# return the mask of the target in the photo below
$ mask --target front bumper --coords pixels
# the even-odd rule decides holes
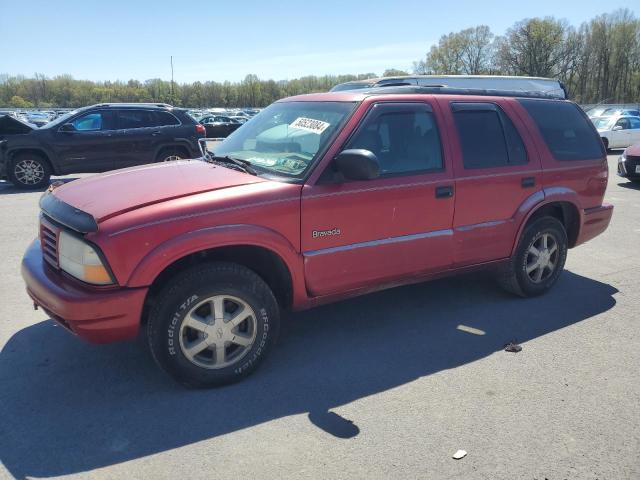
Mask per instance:
[[[80,337],[92,343],[108,343],[132,338],[136,336],[139,328],[143,305],[148,288],[95,288],[87,287],[55,270],[44,262],[39,240],[35,240],[26,251],[22,263],[21,272],[26,285],[27,292],[36,305],[40,306],[51,318]]]
[[[584,213],[582,223],[576,243],[578,245],[592,239],[606,230],[610,222],[613,212],[613,205],[607,204],[602,204],[601,206],[584,210]]]
[[[640,177],[640,173],[636,173],[636,169],[640,164],[640,157],[634,156],[629,156],[625,157],[621,155],[618,159],[617,174],[622,177],[635,179]]]

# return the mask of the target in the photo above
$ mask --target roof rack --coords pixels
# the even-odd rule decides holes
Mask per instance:
[[[99,103],[94,106],[133,106],[131,107],[140,106],[153,106],[160,107],[173,108],[173,106],[169,104],[164,103],[146,102],[148,103],[143,102],[137,103],[139,102],[108,102],[104,103]]]
[[[504,97],[529,98],[537,98],[559,100],[564,100],[564,96],[547,92],[535,91],[506,90],[500,89],[488,89],[470,88],[450,87],[442,85],[427,86],[397,85],[392,86],[382,86],[356,90],[355,92],[365,94],[430,94],[453,95],[499,96]]]
[[[439,86],[464,89],[484,89],[502,91],[541,92],[559,98],[567,99],[569,96],[565,86],[558,79],[535,77],[486,75],[409,75],[405,76],[398,76],[375,78],[346,82],[335,86],[329,91],[357,90],[369,88],[378,88],[388,86],[399,86],[404,85],[420,87],[426,87]]]

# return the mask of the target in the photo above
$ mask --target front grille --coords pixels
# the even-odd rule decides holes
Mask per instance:
[[[627,155],[626,159],[624,163],[625,165],[626,173],[631,176],[636,176],[636,166],[640,164],[640,156],[633,156]]]
[[[40,225],[40,241],[44,260],[55,268],[59,268],[58,251],[58,243],[59,229],[54,226],[42,218]]]

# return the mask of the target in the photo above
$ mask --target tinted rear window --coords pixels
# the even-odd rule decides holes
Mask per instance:
[[[463,156],[463,161],[465,169],[501,167],[512,165],[519,165],[527,163],[527,156],[525,147],[515,127],[509,118],[498,108],[492,104],[483,109],[482,104],[475,104],[453,103],[454,117],[460,140]],[[470,106],[468,110],[464,109],[465,105]]]
[[[124,129],[144,128],[156,126],[157,122],[152,111],[144,110],[120,110],[118,113],[119,128]]]
[[[537,125],[550,151],[557,160],[574,160],[601,159],[604,155],[602,143],[586,116],[582,113],[577,105],[567,102],[523,99],[519,101],[527,111]]]

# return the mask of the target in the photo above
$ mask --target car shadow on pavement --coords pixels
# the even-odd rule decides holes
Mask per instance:
[[[624,181],[626,182],[619,182],[617,185],[624,188],[636,190],[640,190],[640,182]]]
[[[566,271],[553,291],[542,297],[521,300],[500,291],[483,273],[393,289],[288,316],[278,346],[257,373],[238,384],[214,390],[188,390],[179,386],[157,369],[148,354],[135,342],[94,347],[81,342],[47,320],[17,332],[0,352],[0,461],[16,478],[55,476],[83,472],[155,454],[295,414],[306,414],[312,425],[339,439],[362,434],[357,418],[345,419],[330,410],[443,370],[455,368],[502,350],[512,339],[522,343],[595,316],[614,307],[616,290],[612,286]],[[520,355],[536,355],[535,346],[525,345]],[[508,363],[514,354],[500,352]]]

